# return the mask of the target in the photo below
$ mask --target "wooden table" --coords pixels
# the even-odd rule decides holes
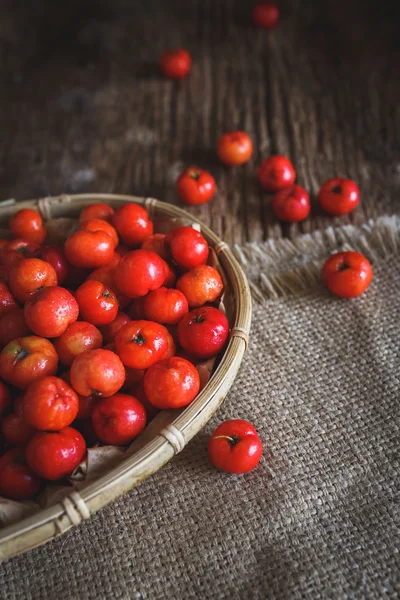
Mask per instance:
[[[194,164],[209,169],[218,179],[218,195],[209,205],[192,210],[229,243],[293,235],[337,222],[358,222],[397,209],[400,174],[400,59],[398,26],[400,3],[356,0],[282,0],[283,21],[273,33],[255,29],[249,22],[250,2],[230,0],[70,0],[65,3],[4,0],[0,9],[0,127],[0,197],[23,199],[63,193],[98,191],[152,196],[175,203],[174,181],[184,165]],[[281,227],[271,216],[270,198],[258,188],[254,173],[261,160],[274,152],[290,155],[297,169],[298,179],[314,196],[323,180],[338,175],[357,179],[362,191],[362,204],[352,216],[337,221],[321,214],[314,202],[313,216],[302,225]],[[234,170],[220,166],[215,155],[216,140],[223,131],[245,129],[254,139],[255,152],[250,164]],[[194,61],[191,77],[179,83],[164,79],[158,74],[157,61],[164,48],[183,46],[191,51]]]

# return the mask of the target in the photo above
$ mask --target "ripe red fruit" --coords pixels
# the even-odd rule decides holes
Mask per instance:
[[[112,322],[118,313],[119,305],[114,291],[106,287],[100,282],[93,280],[86,280],[76,291],[76,297],[79,307],[79,311],[82,318],[91,323],[97,325],[105,325]]]
[[[123,386],[125,379],[125,369],[119,357],[114,352],[104,349],[97,349],[84,352],[76,357],[73,362],[70,371],[70,378],[72,387],[79,395],[86,396],[110,396],[116,393]]]
[[[176,191],[179,198],[187,205],[200,205],[209,202],[215,194],[216,184],[214,177],[207,172],[201,169],[193,167],[189,167],[179,177],[176,184]]]
[[[1,260],[4,265],[9,267],[16,262],[25,258],[33,257],[33,255],[39,247],[39,245],[33,242],[28,241],[23,239],[15,239],[10,241],[7,245],[2,248],[1,253]]]
[[[81,434],[75,429],[71,427],[67,427],[57,432],[39,432],[35,434],[28,444],[26,450],[26,456],[28,465],[32,468],[35,473],[47,480],[55,481],[71,475],[76,468],[84,458],[86,454],[86,446],[85,441]]]
[[[32,332],[25,322],[24,311],[22,308],[17,308],[0,318],[0,347],[4,347],[11,341],[19,337],[29,336]]]
[[[71,424],[76,417],[79,406],[78,397],[74,390],[64,381],[58,377],[50,376],[41,379],[30,384],[25,393],[23,401],[23,416],[26,422],[39,430],[50,431],[57,431]]]
[[[4,496],[16,500],[26,500],[34,497],[39,492],[42,487],[43,482],[32,470],[26,463],[25,453],[23,449],[15,448],[5,453],[0,460],[0,496]]]
[[[43,224],[43,221],[39,213],[31,209],[22,209],[13,215],[9,223],[10,230],[14,238],[23,238],[27,241],[36,243],[37,244],[42,244],[46,236],[46,231]]]
[[[116,265],[121,261],[121,256],[117,263],[112,267],[108,266],[97,269],[93,271],[88,275],[87,280],[92,281],[96,281],[102,283],[109,290],[113,292],[117,300],[120,307],[123,308],[127,307],[132,299],[119,293],[116,284],[114,280],[114,269]]]
[[[157,233],[150,236],[146,237],[141,246],[141,249],[154,252],[159,255],[162,259],[167,260],[169,259],[169,254],[165,242],[166,234]]]
[[[229,166],[237,166],[246,163],[251,157],[253,150],[253,145],[250,137],[244,131],[235,131],[233,132],[225,133],[218,139],[217,153],[220,161]]]
[[[327,288],[334,294],[343,298],[352,298],[361,295],[369,286],[373,277],[373,273],[371,265],[367,258],[357,252],[340,252],[330,256],[323,266],[322,275],[323,280]]]
[[[170,264],[165,261],[164,260],[165,274],[165,279],[163,283],[163,287],[170,288],[174,287],[177,279],[176,271],[172,268]]]
[[[139,247],[145,239],[147,237],[153,234],[153,225],[146,210],[140,205],[133,203],[127,203],[116,210],[112,218],[113,225],[122,239],[123,243],[132,247]]]
[[[129,316],[123,312],[119,312],[113,321],[108,324],[101,327],[101,332],[103,336],[104,342],[107,344],[115,340],[116,335],[123,325],[127,324],[131,320]]]
[[[14,311],[18,306],[9,288],[5,282],[0,281],[0,318]]]
[[[24,314],[26,323],[31,330],[39,336],[51,338],[60,336],[67,329],[69,325],[77,320],[79,313],[78,303],[69,291],[64,288],[56,286],[51,286],[38,291],[30,295],[25,304],[24,309]]]
[[[168,349],[168,332],[165,327],[157,323],[145,320],[130,321],[120,329],[115,338],[117,352],[124,364],[128,367],[135,369],[146,369],[160,360]]]
[[[65,255],[69,263],[77,267],[93,269],[105,266],[110,262],[113,256],[115,247],[113,238],[104,231],[99,230],[95,231],[84,231],[80,230],[73,233],[69,236],[65,242],[64,249]]]
[[[106,221],[110,221],[114,213],[114,209],[110,205],[103,203],[93,203],[83,208],[80,214],[79,219],[79,224],[87,220],[96,219],[101,219]]]
[[[306,219],[309,215],[311,208],[309,196],[306,190],[300,186],[294,185],[279,191],[274,195],[272,203],[272,208],[275,215],[279,220],[286,222],[298,222]]]
[[[1,432],[4,439],[9,446],[25,447],[26,445],[36,432],[36,430],[32,425],[28,424],[21,414],[16,411],[4,417],[1,423]]]
[[[83,321],[76,321],[70,325],[64,333],[58,338],[54,340],[54,345],[59,357],[60,362],[69,367],[72,363],[76,356],[88,350],[100,348],[103,344],[103,337],[99,330],[91,323]]]
[[[183,226],[169,232],[166,237],[166,242],[169,246],[174,260],[179,267],[184,270],[189,270],[201,264],[206,263],[209,254],[209,250],[207,242],[200,232],[191,227]]]
[[[246,473],[254,469],[261,459],[262,451],[262,444],[254,427],[246,421],[242,420],[229,420],[219,425],[213,433],[209,441],[208,448],[209,457],[214,466],[223,471],[236,474],[241,474]]]
[[[11,404],[11,395],[7,387],[4,383],[0,381],[0,417],[1,419],[3,413],[7,407]]]
[[[114,227],[108,222],[106,220],[98,219],[89,219],[84,221],[80,223],[79,228],[80,231],[92,231],[90,232],[102,231],[108,234],[112,238],[113,242],[114,248],[116,248],[119,242],[118,234]]]
[[[143,250],[137,250],[127,253],[115,268],[114,275],[114,281],[119,291],[126,296],[133,298],[146,295],[150,291],[158,288],[162,286],[165,279],[165,272],[164,261],[156,253]]]
[[[142,404],[135,397],[125,394],[117,394],[113,396],[99,400],[93,409],[92,416],[92,421],[94,429],[99,439],[107,444],[123,445],[127,444],[137,437],[144,428],[146,424],[146,412]]]
[[[191,308],[196,308],[202,306],[207,303],[215,302],[222,292],[223,288],[223,283],[221,277],[216,269],[208,265],[200,265],[181,276],[177,283],[177,287],[186,297]]]
[[[144,309],[146,317],[148,320],[163,324],[177,324],[185,314],[189,311],[187,299],[183,293],[175,289],[167,289],[166,287],[162,287],[157,290],[150,292],[145,296],[144,303]]]
[[[144,377],[144,388],[146,396],[151,404],[161,409],[182,407],[191,403],[199,392],[200,386],[200,377],[195,367],[188,361],[179,357],[173,357],[159,362],[148,369]]]
[[[9,271],[9,287],[14,297],[18,302],[23,303],[26,301],[30,294],[45,287],[53,286],[57,286],[57,274],[53,267],[48,263],[37,258],[26,258],[14,264]]]
[[[160,58],[160,66],[162,74],[166,77],[176,79],[181,79],[187,76],[191,67],[191,55],[185,49],[179,48],[180,49],[168,50],[163,53]]]
[[[258,170],[258,179],[262,187],[269,192],[276,192],[292,185],[297,177],[293,166],[290,160],[284,156],[277,155],[275,156],[271,156],[262,162]]]
[[[178,326],[178,340],[183,349],[196,357],[205,359],[217,355],[224,347],[228,338],[229,330],[229,324],[225,315],[218,309],[211,307],[196,308],[187,314],[180,322]]]
[[[133,299],[131,304],[129,307],[129,315],[132,321],[133,320],[144,320],[146,319],[144,309],[145,296],[142,296],[137,298]]]
[[[318,196],[321,207],[327,212],[332,215],[338,216],[350,213],[352,211],[357,207],[360,197],[360,192],[356,183],[351,180],[340,178],[335,178],[327,181],[322,185]]]
[[[90,418],[94,407],[99,400],[99,398],[95,396],[78,396],[79,403],[79,407],[78,412],[76,418],[78,420],[85,420]]]
[[[259,27],[267,30],[275,28],[279,20],[280,16],[280,12],[278,6],[273,2],[262,2],[255,5],[252,10],[252,19],[254,24]]]
[[[18,338],[7,344],[0,354],[0,376],[9,383],[20,389],[26,389],[31,382],[41,377],[48,375],[53,375],[57,372],[58,357],[55,349],[52,343],[47,339],[35,336],[29,336]]]
[[[52,266],[56,273],[57,277],[57,284],[61,286],[68,274],[68,263],[62,250],[58,248],[51,246],[42,246],[34,252],[34,257],[42,260],[48,263]]]

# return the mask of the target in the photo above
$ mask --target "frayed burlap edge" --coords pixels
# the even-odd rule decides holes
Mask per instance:
[[[360,252],[368,258],[372,264],[396,254],[400,248],[400,215],[378,217],[376,220],[371,220],[361,226],[346,225],[338,228],[330,227],[325,230],[301,236],[293,240],[287,239],[275,240],[259,243],[251,242],[241,246],[235,244],[233,251],[248,277],[253,298],[259,302],[294,295],[321,286],[321,267],[328,256],[334,252],[352,250]]]

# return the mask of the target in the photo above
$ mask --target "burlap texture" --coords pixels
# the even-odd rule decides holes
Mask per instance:
[[[400,594],[399,552],[400,542],[399,490],[400,376],[400,265],[399,258],[385,236],[379,236],[385,251],[374,245],[374,280],[366,295],[348,302],[330,296],[314,276],[301,290],[255,305],[250,347],[230,396],[206,428],[184,450],[160,472],[85,523],[50,544],[4,563],[0,568],[1,596],[8,599],[178,599],[365,599],[398,598]],[[207,456],[207,437],[219,422],[229,418],[246,418],[255,424],[264,443],[264,454],[258,469],[244,476],[231,476],[212,469]],[[284,263],[289,257],[284,243],[273,246],[282,281],[285,277]],[[314,262],[316,242],[312,235],[301,251],[301,269],[307,268],[307,247]],[[251,260],[247,268],[255,286],[259,286],[259,274]]]

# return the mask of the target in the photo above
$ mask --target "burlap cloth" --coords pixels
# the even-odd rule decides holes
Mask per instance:
[[[157,474],[88,521],[50,544],[7,562],[0,567],[1,596],[8,599],[210,599],[365,599],[398,598],[400,594],[399,541],[400,325],[400,219],[383,218],[359,231],[351,227],[304,237],[295,244],[287,241],[236,249],[260,301],[255,302],[250,347],[232,391],[218,413],[188,447]],[[206,449],[208,435],[220,421],[230,418],[246,418],[255,424],[264,443],[265,452],[257,470],[244,476],[229,476],[210,467]],[[319,283],[320,262],[337,247],[361,248],[373,261],[375,281],[364,296],[348,302],[331,297]]]

